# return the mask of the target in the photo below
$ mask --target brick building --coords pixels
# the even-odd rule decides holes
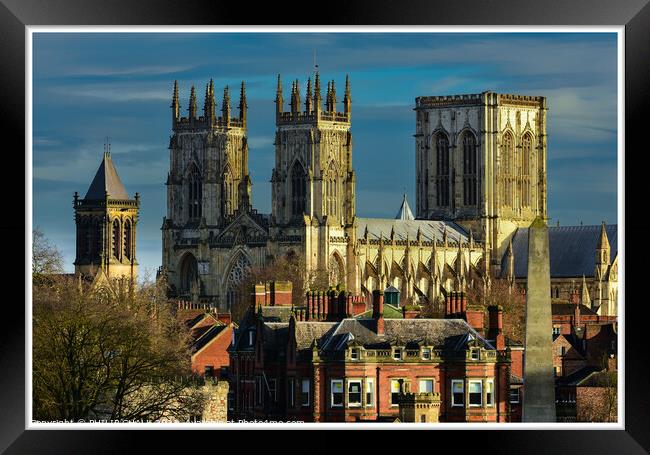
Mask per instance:
[[[305,307],[295,308],[280,305],[251,307],[236,331],[234,344],[231,348],[231,383],[235,419],[271,419],[287,421],[326,422],[395,421],[400,415],[400,401],[411,394],[432,394],[439,421],[452,422],[504,422],[509,420],[509,400],[510,350],[505,348],[501,329],[499,312],[495,310],[487,331],[495,341],[489,341],[463,319],[450,314],[448,319],[404,318],[389,319],[384,316],[383,292],[373,291],[372,314],[361,313],[352,318],[354,306],[351,297],[331,290],[326,298],[308,296]],[[464,308],[458,299],[459,311]]]

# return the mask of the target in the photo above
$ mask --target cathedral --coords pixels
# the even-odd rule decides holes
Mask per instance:
[[[335,80],[322,82],[318,73],[306,83],[303,99],[299,81],[293,81],[285,99],[285,89],[278,75],[275,103],[275,162],[272,174],[272,213],[260,214],[251,206],[251,180],[248,168],[247,113],[246,88],[242,81],[236,112],[227,86],[218,108],[213,80],[206,85],[202,116],[198,113],[196,89],[192,87],[186,116],[181,115],[178,84],[174,83],[171,107],[172,134],[169,141],[170,165],[167,180],[167,212],[162,225],[162,267],[175,297],[208,303],[225,311],[238,300],[238,285],[252,267],[263,267],[282,255],[297,257],[305,263],[305,272],[326,271],[331,285],[342,285],[350,294],[370,296],[374,289],[397,288],[405,301],[439,303],[449,291],[463,292],[469,286],[489,286],[492,279],[501,278],[525,286],[527,253],[527,229],[537,216],[547,220],[547,106],[545,97],[502,94],[487,91],[479,94],[448,96],[423,96],[415,99],[415,127],[416,197],[414,217],[405,196],[395,218],[358,218],[355,203],[356,177],[353,162],[351,81],[346,77],[341,104],[338,100]],[[617,284],[617,226],[594,226],[550,227],[552,298],[565,301],[577,286],[582,286],[588,305],[600,314],[616,314]],[[120,245],[119,265],[111,250],[104,247],[103,263],[115,270],[130,262]],[[79,268],[92,256],[84,246],[81,257],[78,249]],[[115,229],[110,214],[101,229]],[[128,223],[120,218],[121,233]]]

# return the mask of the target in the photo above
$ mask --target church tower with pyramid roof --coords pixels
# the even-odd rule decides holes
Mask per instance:
[[[78,192],[74,193],[74,203],[76,230],[76,245],[75,274],[93,278],[100,272],[104,273],[108,279],[125,278],[134,281],[137,275],[136,244],[136,228],[140,202],[139,196],[137,192],[134,199],[130,199],[118,175],[112,160],[110,150],[106,148],[100,165],[85,196],[80,198]]]

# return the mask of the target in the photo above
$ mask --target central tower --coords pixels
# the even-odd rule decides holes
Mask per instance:
[[[288,112],[284,110],[284,99],[282,83],[279,75],[276,96],[276,108],[275,165],[272,175],[272,197],[271,238],[300,240],[308,270],[328,270],[333,284],[349,284],[351,271],[346,265],[354,234],[353,226],[355,215],[355,175],[352,164],[351,107],[350,80],[346,77],[342,112],[337,111],[337,97],[335,81],[328,82],[324,109],[322,104],[320,76],[316,73],[313,83],[310,77],[307,82],[303,111],[299,81],[292,82]]]

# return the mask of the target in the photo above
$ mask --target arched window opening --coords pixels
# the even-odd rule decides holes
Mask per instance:
[[[104,251],[104,233],[106,232],[103,227],[103,222],[100,218],[96,217],[92,219],[92,225],[91,246],[90,252],[92,259],[98,259],[100,252]]]
[[[131,260],[132,256],[132,235],[131,224],[130,220],[126,220],[124,226],[124,255],[127,259]]]
[[[512,135],[508,132],[503,136],[503,143],[501,149],[501,178],[502,182],[501,189],[502,195],[501,199],[504,206],[512,207],[513,185],[513,173],[512,166],[514,142]]]
[[[530,159],[532,151],[532,138],[530,134],[525,134],[522,141],[521,164],[521,172],[520,176],[521,184],[521,203],[523,207],[530,207]]]
[[[198,264],[196,258],[191,254],[187,254],[184,258],[181,264],[180,271],[180,290],[181,294],[188,295],[197,281],[198,279]]]
[[[330,256],[329,265],[329,281],[330,285],[335,286],[339,284],[345,285],[344,277],[345,279],[343,267],[341,260],[334,254]]]
[[[332,162],[330,164],[326,173],[325,181],[326,187],[326,205],[325,209],[326,211],[325,215],[336,216],[337,214],[337,175],[336,170]]]
[[[202,215],[202,179],[197,169],[193,167],[188,179],[188,192],[189,214],[189,218],[192,220],[198,220]]]
[[[436,188],[437,206],[449,206],[449,185],[450,181],[449,152],[449,141],[447,137],[444,133],[438,133],[435,139],[437,171],[436,176]]]
[[[251,266],[246,257],[242,253],[234,263],[229,273],[226,286],[226,301],[228,310],[230,310],[242,301],[243,296],[241,287],[243,282],[250,272]]]
[[[121,239],[120,224],[119,220],[115,219],[113,223],[112,236],[112,249],[114,258],[120,260],[121,243]]]
[[[294,216],[302,215],[305,211],[306,180],[304,170],[298,161],[296,161],[293,166],[291,172],[291,194],[292,196],[291,213]]]
[[[224,216],[229,216],[233,214],[234,208],[234,195],[233,190],[234,186],[233,179],[228,169],[224,174],[222,186],[223,208]]]
[[[472,206],[477,204],[477,173],[477,155],[476,138],[472,133],[468,132],[463,135],[463,197],[464,205],[468,205]]]

